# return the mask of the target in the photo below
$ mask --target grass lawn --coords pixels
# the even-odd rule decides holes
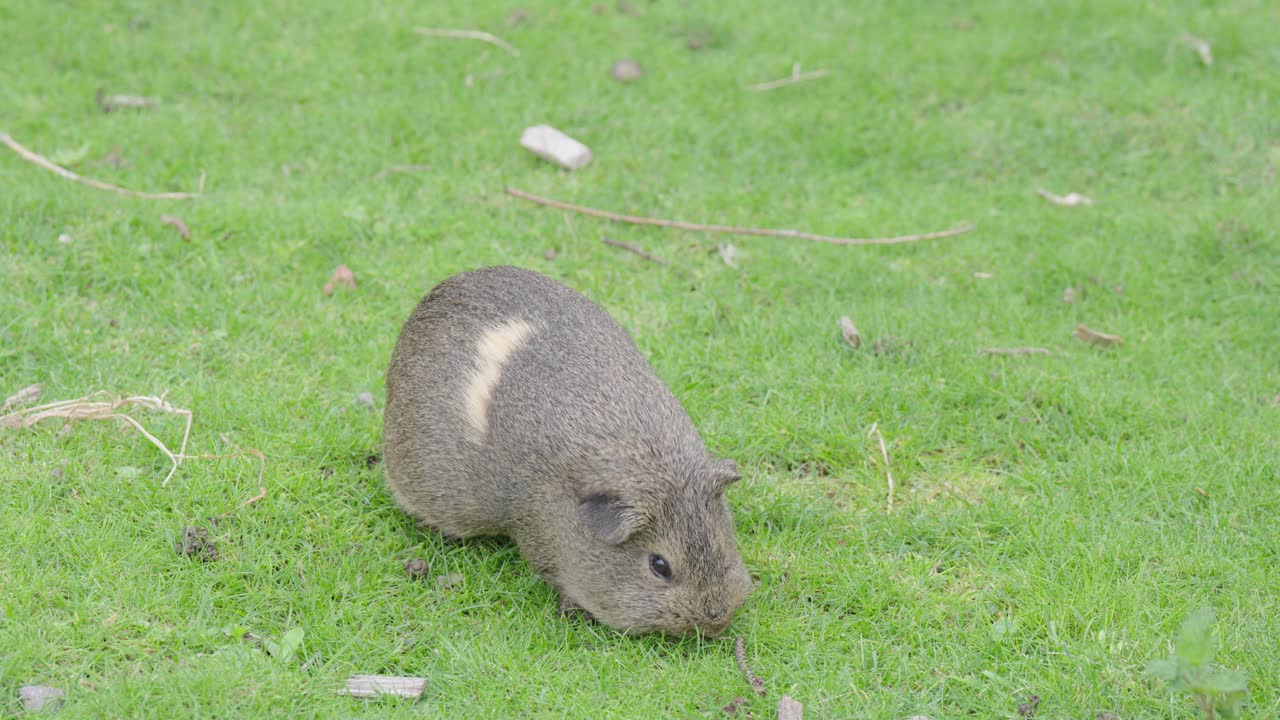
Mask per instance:
[[[68,2],[17,0],[0,5],[0,131],[84,175],[143,191],[192,190],[205,173],[205,194],[195,202],[134,200],[66,181],[0,147],[0,399],[38,381],[48,402],[108,391],[159,395],[195,413],[190,453],[264,452],[266,497],[215,525],[208,521],[257,493],[259,465],[250,459],[190,461],[163,487],[168,461],[138,433],[114,421],[0,431],[0,715],[19,713],[18,687],[46,683],[67,692],[60,717],[726,717],[720,708],[742,695],[753,718],[771,718],[783,693],[804,702],[808,718],[1011,718],[1035,694],[1040,718],[1199,718],[1189,698],[1171,695],[1144,667],[1167,654],[1181,619],[1204,604],[1218,611],[1219,663],[1249,677],[1248,718],[1280,717],[1280,135],[1280,5],[1263,0],[926,3],[630,1],[629,10],[586,2]],[[503,262],[538,269],[588,294],[630,330],[717,453],[736,459],[747,477],[730,492],[744,557],[758,584],[732,626],[770,694],[757,699],[735,667],[731,642],[633,638],[555,614],[555,597],[502,542],[451,544],[417,531],[390,501],[377,463],[385,368],[400,324],[431,285],[460,270]],[[856,247],[623,226],[532,205],[502,193],[504,184],[578,203],[669,218],[864,236],[933,231],[972,221],[975,233],[891,247]],[[594,163],[570,175],[519,148],[522,128],[546,121],[591,145]],[[350,674],[429,677],[422,700],[353,700],[333,693]],[[482,42],[418,37],[413,26],[488,29],[520,49],[517,57]],[[206,526],[219,555],[210,563],[174,552],[183,526]],[[239,634],[277,639],[296,627],[306,634],[292,658],[272,658]],[[788,75],[794,62],[830,76],[761,93],[744,86]],[[100,111],[98,91],[158,97],[155,108]],[[181,418],[138,412],[147,427],[176,448]],[[1123,337],[1121,346],[1098,348],[1071,337],[1078,323]],[[646,76],[626,85],[609,77],[612,62],[635,58]],[[601,243],[608,236],[672,260],[669,269]],[[321,292],[337,264],[354,271],[358,289]],[[1057,207],[1036,189],[1092,196],[1090,206]],[[1043,346],[1051,355],[985,356],[980,347]],[[864,342],[856,351],[841,340],[840,316],[855,320]],[[1186,45],[1184,32],[1212,43],[1211,66]],[[402,566],[421,557],[432,577],[414,582]],[[887,444],[889,468],[867,430],[875,422]],[[721,261],[719,243],[737,246],[736,268]],[[163,215],[179,215],[192,235],[185,241]],[[428,168],[379,176],[388,166]]]

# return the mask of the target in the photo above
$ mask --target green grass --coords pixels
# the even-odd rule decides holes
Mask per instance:
[[[265,452],[267,498],[211,529],[221,557],[207,564],[174,553],[181,528],[226,511],[256,492],[257,465],[243,460],[188,462],[165,488],[166,460],[138,434],[104,422],[0,434],[0,715],[19,712],[18,686],[47,683],[68,691],[61,717],[718,717],[732,697],[751,695],[725,643],[635,638],[556,616],[553,595],[503,543],[452,545],[412,529],[365,460],[379,450],[382,377],[400,323],[429,286],[462,269],[507,262],[541,270],[598,300],[632,333],[718,453],[738,459],[747,478],[731,492],[744,556],[759,583],[734,623],[771,695],[748,704],[754,717],[768,717],[784,692],[804,702],[809,717],[1017,718],[1017,703],[1039,694],[1041,718],[1195,718],[1197,711],[1143,671],[1196,606],[1216,607],[1223,643],[1217,662],[1249,676],[1251,718],[1280,716],[1280,532],[1280,192],[1280,7],[1262,0],[1191,2],[678,3],[631,0],[638,16],[581,2],[23,2],[0,5],[0,128],[46,156],[89,148],[75,170],[139,190],[189,190],[205,172],[207,195],[189,204],[130,200],[70,183],[0,151],[0,397],[39,381],[49,401],[105,390],[159,394],[195,412],[192,453],[227,452],[220,438]],[[863,236],[915,232],[975,221],[976,233],[892,248],[845,248],[766,238],[731,238],[618,226],[538,208],[502,195],[503,184],[584,204],[677,218]],[[522,127],[550,122],[592,145],[596,161],[572,175],[529,157],[517,144]],[[355,673],[425,675],[432,684],[419,704],[339,698],[332,690]],[[480,43],[417,37],[413,25],[490,29],[521,49],[519,58]],[[223,632],[232,625],[269,638],[303,627],[301,651],[284,663]],[[792,62],[832,71],[827,79],[759,94],[742,86],[788,74]],[[96,89],[161,97],[158,108],[102,114],[92,101]],[[466,582],[448,590],[408,579],[401,564],[416,556]],[[866,429],[875,421],[888,441],[898,493],[887,514],[885,469]],[[1098,350],[1070,338],[1078,322],[1125,337],[1124,346]],[[668,270],[599,243],[602,235],[645,246],[680,268]],[[326,297],[320,288],[339,262],[354,269],[360,288]],[[1034,195],[1036,188],[1092,195],[1093,207],[1057,208]],[[630,86],[608,78],[611,62],[635,57],[648,74]],[[980,346],[1044,345],[1054,355],[993,359]],[[1215,63],[1206,68],[1179,39],[1187,31],[1212,41]],[[864,333],[861,351],[844,346],[836,320],[848,313]],[[176,444],[178,419],[145,415],[147,425]],[[427,163],[429,171],[370,180],[384,166]],[[186,243],[159,217],[177,213],[194,231]],[[740,266],[721,263],[715,245],[736,244]],[[520,6],[530,22],[509,28],[504,18]],[[354,401],[365,390],[378,398],[375,411]]]

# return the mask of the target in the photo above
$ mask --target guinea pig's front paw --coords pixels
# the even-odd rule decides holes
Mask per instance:
[[[567,617],[575,615],[579,615],[590,622],[595,618],[574,599],[564,594],[561,594],[558,615],[562,617]]]

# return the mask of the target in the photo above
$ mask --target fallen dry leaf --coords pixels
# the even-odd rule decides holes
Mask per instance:
[[[190,240],[192,235],[190,230],[186,223],[179,217],[165,214],[160,217],[161,222],[176,229],[177,231],[184,240]]]
[[[423,580],[428,576],[430,568],[427,562],[420,558],[414,558],[405,563],[404,568],[409,577],[414,580]]]
[[[19,698],[24,710],[30,713],[34,713],[44,710],[56,710],[65,695],[63,690],[43,685],[23,686],[18,689]]]
[[[643,75],[643,68],[636,62],[629,59],[622,59],[613,64],[610,72],[612,77],[619,82],[631,82],[640,79]]]
[[[733,244],[721,244],[717,246],[717,252],[724,263],[731,268],[737,268],[737,262],[738,250]]]
[[[840,326],[844,340],[853,348],[857,349],[861,346],[862,340],[859,332],[851,319],[847,316],[842,316],[839,321]]]
[[[1121,343],[1123,343],[1123,339],[1119,336],[1106,333],[1095,330],[1083,325],[1078,325],[1073,334],[1074,337],[1082,341],[1101,347],[1106,347]]]
[[[1093,200],[1089,197],[1075,192],[1071,192],[1064,196],[1060,196],[1049,192],[1043,189],[1038,189],[1037,193],[1049,201],[1057,205],[1069,207],[1074,207],[1084,205],[1093,205]]]
[[[436,577],[436,584],[439,589],[448,589],[462,584],[465,580],[465,576],[458,573],[453,573]]]
[[[1203,39],[1189,33],[1184,33],[1182,37],[1184,43],[1194,51],[1195,51],[1203,65],[1210,66],[1213,64],[1213,57],[1211,47],[1209,43]]]
[[[329,281],[323,288],[324,295],[332,295],[336,288],[340,287],[348,290],[352,290],[356,289],[357,285],[354,274],[347,266],[340,264],[334,270]]]
[[[42,390],[42,384],[36,383],[23,388],[7,398],[0,407],[0,411],[33,403],[39,400]]]
[[[803,704],[788,696],[784,695],[779,702],[777,716],[778,720],[802,720],[803,716]]]

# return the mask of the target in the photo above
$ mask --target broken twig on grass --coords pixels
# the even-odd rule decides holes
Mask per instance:
[[[628,243],[611,239],[603,236],[601,240],[604,244],[626,250],[647,260],[668,267],[670,263],[665,259],[656,256],[642,249]]]
[[[431,166],[423,164],[409,164],[407,165],[396,165],[390,166],[380,171],[372,176],[371,180],[379,180],[394,174],[401,174],[423,172],[431,170]]]
[[[824,69],[801,73],[799,63],[794,63],[790,77],[746,86],[747,90],[755,92],[766,91],[811,80],[827,77],[830,73]]]
[[[203,188],[203,176],[200,184],[201,192],[174,192],[152,193],[131,190],[82,176],[58,165],[23,146],[6,133],[0,131],[0,141],[24,159],[36,165],[70,180],[98,189],[136,198],[147,199],[174,200],[191,199],[201,196]]]
[[[165,214],[160,217],[161,222],[166,225],[173,227],[180,235],[185,240],[190,240],[192,236],[191,232],[188,226],[180,217]]]
[[[61,418],[69,421],[83,419],[120,419],[132,425],[170,460],[172,466],[161,485],[166,485],[184,460],[192,423],[192,414],[190,410],[178,408],[165,401],[165,393],[158,397],[146,396],[113,397],[104,390],[91,395],[73,400],[54,402],[17,411],[0,417],[0,425],[17,429],[30,427],[48,418]],[[168,447],[128,413],[135,406],[185,417],[185,428],[179,453],[174,454]],[[107,400],[93,400],[97,397],[107,397]]]
[[[22,389],[7,398],[0,407],[0,411],[7,410],[11,408],[15,408],[38,401],[42,392],[42,384],[36,383]]]
[[[1051,351],[1045,348],[1037,347],[1023,347],[1001,348],[991,347],[989,348],[979,348],[978,353],[986,355],[1004,355],[1008,356],[1029,355],[1052,355]]]
[[[734,641],[734,650],[735,656],[739,670],[757,695],[761,697],[765,697],[766,693],[765,685],[763,679],[755,675],[747,663],[746,656],[745,643],[742,637],[737,637]]]
[[[155,98],[124,94],[118,95],[106,95],[100,87],[95,94],[95,101],[105,115],[121,108],[150,108],[156,106],[159,101]]]
[[[886,444],[882,435],[878,429],[878,423],[873,423],[867,433],[868,437],[877,439],[884,462],[888,488],[887,513],[891,514],[893,510],[894,500],[895,482],[891,472],[890,460],[887,451]]]
[[[424,36],[475,40],[487,43],[503,49],[513,56],[520,56],[519,50],[500,38],[488,32],[470,30],[417,27],[414,32]]]
[[[1060,196],[1043,189],[1037,189],[1037,194],[1054,204],[1067,207],[1073,207],[1093,204],[1093,200],[1089,197],[1076,192],[1071,192],[1064,196]]]
[[[1106,347],[1125,342],[1120,336],[1106,333],[1092,329],[1081,324],[1077,326],[1073,334],[1074,337],[1082,341],[1101,347]]]
[[[976,228],[972,224],[937,232],[880,238],[850,238],[827,236],[787,229],[771,229],[704,224],[620,214],[564,202],[531,194],[509,186],[504,189],[507,194],[541,205],[626,224],[666,227],[690,231],[789,238],[841,245],[882,245],[906,243],[922,240],[950,237],[969,232]]]

